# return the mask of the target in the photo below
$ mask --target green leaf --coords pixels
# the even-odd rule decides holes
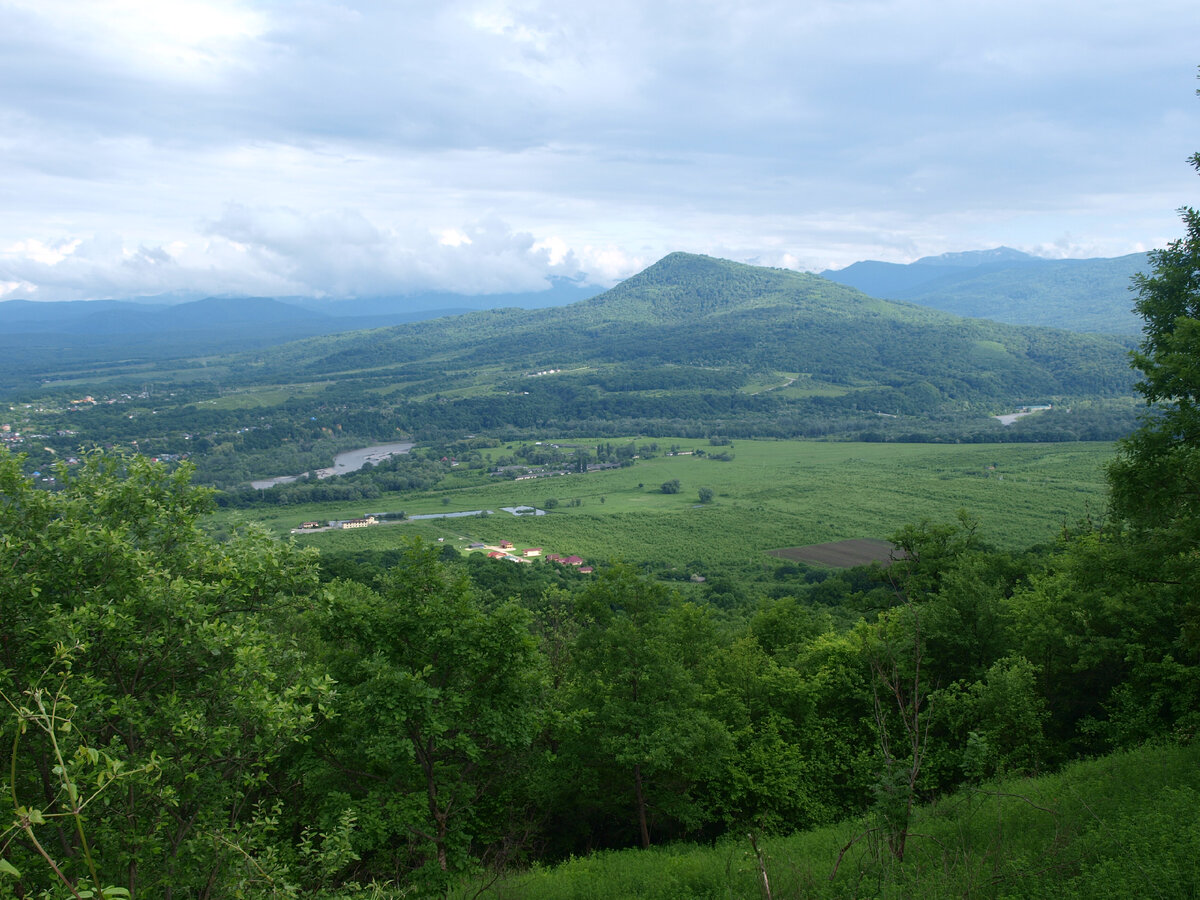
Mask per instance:
[[[6,860],[0,858],[0,874],[9,875],[15,878],[20,878],[20,872],[10,863]]]

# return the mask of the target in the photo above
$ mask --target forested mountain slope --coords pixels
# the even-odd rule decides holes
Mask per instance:
[[[865,260],[842,269],[823,272],[821,276],[879,297],[907,301],[964,316],[984,318],[1007,323],[1066,328],[1074,331],[1134,335],[1141,325],[1132,310],[1131,277],[1147,268],[1147,254],[1137,253],[1114,258],[1078,259],[1044,259],[1007,248],[923,258],[907,265]]]
[[[752,266],[676,252],[602,295],[565,307],[534,311],[496,310],[371,332],[301,342],[260,354],[243,373],[269,379],[323,377],[427,361],[444,371],[499,365],[513,372],[616,363],[800,373],[833,385],[919,385],[946,400],[1001,399],[1070,394],[1109,395],[1128,392],[1127,343],[1119,339],[969,320],[907,304],[879,300],[811,274]]]

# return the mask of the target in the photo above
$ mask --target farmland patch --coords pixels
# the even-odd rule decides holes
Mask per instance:
[[[877,562],[887,565],[890,561],[894,546],[890,541],[876,539],[850,539],[834,542],[772,550],[768,551],[768,555],[784,559],[841,568],[845,568]]]

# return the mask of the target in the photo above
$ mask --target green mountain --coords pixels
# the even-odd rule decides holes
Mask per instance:
[[[913,305],[880,300],[811,274],[759,267],[677,252],[599,296],[569,306],[534,311],[494,310],[370,332],[304,341],[261,354],[254,365],[261,377],[306,379],[353,373],[413,373],[413,363],[430,363],[441,373],[498,368],[508,373],[619,365],[639,367],[687,367],[696,373],[696,384],[713,382],[713,371],[725,372],[724,387],[737,390],[752,373],[788,373],[849,390],[919,387],[918,393],[943,401],[1007,400],[1070,395],[1110,395],[1128,392],[1127,342],[1118,339],[965,319]]]
[[[1048,260],[1003,247],[985,251],[976,251],[923,258],[907,265],[870,261],[857,262],[845,268],[821,273],[823,277],[879,297],[907,301],[964,316],[985,318],[1008,323],[1065,328],[1076,331],[1136,336],[1141,324],[1133,313],[1129,279],[1148,268],[1145,252],[1114,258]]]

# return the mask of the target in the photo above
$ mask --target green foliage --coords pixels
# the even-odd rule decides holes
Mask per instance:
[[[1193,488],[1200,476],[1200,211],[1183,209],[1186,236],[1149,255],[1154,272],[1134,279],[1146,334],[1132,363],[1144,376],[1137,386],[1149,407],[1141,427],[1119,443],[1117,459],[1107,469],[1111,496],[1109,520],[1101,531],[1083,533],[1064,547],[1051,572],[1032,581],[1032,589],[1020,598],[1018,619],[1026,656],[1042,669],[1052,716],[1062,737],[1089,751],[1132,744],[1167,732],[1192,735],[1200,721],[1196,706],[1200,698],[1200,592],[1200,499]],[[1199,154],[1191,162],[1200,171]]]
[[[601,788],[615,808],[609,815],[624,807],[629,825],[623,832],[648,847],[655,826],[671,831],[697,828],[709,818],[698,786],[717,775],[729,741],[725,729],[702,707],[697,669],[703,664],[711,637],[705,617],[675,604],[665,588],[622,567],[614,567],[581,592],[576,603],[581,626],[575,646],[568,704],[580,725],[571,739],[580,787]]]
[[[1196,602],[1200,589],[1195,559],[1200,547],[1200,497],[1192,487],[1200,477],[1200,210],[1182,209],[1186,236],[1149,255],[1155,271],[1137,279],[1138,309],[1145,321],[1145,338],[1132,360],[1143,376],[1137,387],[1149,409],[1142,427],[1118,444],[1118,456],[1109,469],[1113,514],[1125,529],[1123,566],[1141,581],[1171,586],[1185,618],[1183,640],[1190,656],[1200,648],[1200,607]],[[1200,171],[1200,156],[1193,162]]]
[[[373,590],[347,581],[330,585],[324,604],[315,611],[313,625],[326,647],[329,665],[340,686],[339,717],[323,724],[303,765],[316,820],[330,822],[354,809],[363,832],[354,847],[369,874],[422,870],[418,876],[430,885],[473,865],[475,857],[508,824],[485,789],[513,770],[539,730],[543,685],[541,662],[525,611],[510,602],[485,607],[462,573],[438,561],[436,548],[413,543]]]
[[[262,535],[245,532],[217,545],[198,527],[197,517],[208,508],[208,493],[190,485],[188,469],[172,472],[141,457],[114,457],[95,454],[74,472],[59,471],[62,491],[46,494],[19,476],[19,460],[0,457],[0,621],[5,622],[0,689],[10,698],[30,696],[56,643],[73,647],[70,726],[129,772],[153,766],[159,777],[151,781],[132,779],[118,792],[107,792],[90,817],[100,881],[164,897],[205,884],[237,861],[225,843],[253,797],[263,789],[270,765],[285,747],[304,736],[329,696],[330,684],[307,665],[285,622],[286,611],[317,588],[312,557]],[[42,746],[23,753],[11,790],[54,796],[52,749]],[[56,843],[71,848],[76,841],[63,832]]]
[[[122,760],[90,745],[73,722],[76,709],[66,692],[73,655],[81,648],[58,645],[51,663],[19,698],[0,693],[13,716],[6,724],[14,733],[8,769],[6,800],[11,798],[10,822],[0,834],[0,876],[7,876],[24,885],[48,882],[80,896],[129,897],[129,889],[103,884],[84,823],[84,812],[103,803],[102,794],[119,788],[118,782],[152,783],[157,776],[157,760],[153,757],[138,769],[127,769]],[[28,763],[27,755],[53,765],[43,783],[43,793],[30,799],[38,805],[23,804],[17,774]],[[67,835],[77,844],[73,864],[60,856],[61,838]],[[8,895],[0,881],[0,896]],[[86,881],[92,887],[75,889]]]
[[[426,439],[413,454],[344,480],[221,498],[228,505],[254,505],[279,528],[338,515],[294,501],[379,502],[417,514],[530,504],[531,486],[488,474],[565,471],[554,516],[413,520],[315,538],[333,551],[319,583],[315,555],[221,519],[219,542],[200,527],[213,496],[189,482],[195,470],[95,452],[34,485],[15,458],[0,457],[0,692],[13,711],[0,736],[12,749],[2,786],[12,808],[0,838],[0,895],[325,896],[476,892],[475,878],[587,851],[684,839],[717,841],[721,862],[644,852],[655,877],[605,869],[609,856],[568,864],[566,896],[599,894],[586,870],[605,870],[617,894],[672,897],[755,894],[769,873],[781,895],[1027,895],[1133,889],[1121,858],[1187,883],[1193,840],[1164,853],[1171,821],[1195,805],[1200,784],[1134,771],[1166,750],[1113,759],[1123,782],[1140,781],[1165,814],[1113,803],[1071,773],[1046,789],[986,778],[1035,774],[1079,755],[1193,735],[1200,718],[1196,470],[1200,410],[1200,216],[1187,210],[1188,237],[1153,256],[1157,272],[1137,282],[1148,333],[1136,360],[1151,413],[1108,470],[1114,503],[1102,530],[1086,519],[1049,551],[1014,552],[1088,510],[1102,448],[882,446],[882,438],[931,436],[897,417],[980,416],[1000,399],[1123,390],[1109,365],[1116,343],[961,322],[845,292],[813,278],[675,254],[598,300],[541,316],[509,311],[300,346],[224,371],[264,384],[259,399],[156,410],[150,394],[71,414],[100,428],[169,422],[146,441],[191,440],[199,458],[234,482],[285,444],[295,465],[372,435]],[[893,531],[892,565],[822,572],[761,557],[763,549]],[[466,541],[503,539],[596,558],[598,576],[548,564],[459,559]],[[854,420],[873,442],[841,446],[740,440],[742,433],[830,433]],[[645,422],[731,452],[620,439]],[[794,842],[824,849],[780,865],[782,832],[863,817]],[[571,445],[524,440],[551,420],[592,437]],[[701,509],[674,496],[702,466]],[[554,878],[537,868],[514,884],[536,897]],[[288,377],[305,385],[293,402],[275,387]],[[944,522],[945,510],[968,504],[980,515]],[[555,322],[553,350],[540,336]]]

